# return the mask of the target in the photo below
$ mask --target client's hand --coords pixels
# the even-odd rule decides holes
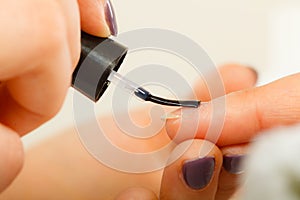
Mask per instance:
[[[241,144],[248,141],[244,140],[239,143],[232,142],[228,144],[237,144],[233,146],[218,147],[212,143],[201,139],[195,139],[187,150],[179,159],[172,163],[164,169],[160,192],[159,199],[216,199],[221,200],[229,199],[235,192],[239,185],[239,176],[243,171],[240,164],[246,152],[247,144]],[[257,74],[253,69],[231,64],[220,68],[220,73],[223,80],[227,95],[232,92],[253,87],[257,79]],[[156,194],[147,189],[134,187],[136,188],[130,188],[120,193],[117,199],[157,199]],[[210,100],[209,93],[204,81],[201,81],[197,84],[198,98],[206,101]],[[182,142],[173,150],[174,154],[184,148],[190,140]],[[169,120],[167,128],[173,127]],[[230,133],[234,136],[237,131]],[[169,133],[174,133],[170,131]]]
[[[298,73],[278,80],[269,84],[259,87],[243,90],[229,94],[220,98],[225,98],[226,102],[225,108],[224,125],[217,143],[217,145],[221,147],[249,142],[253,137],[263,130],[279,126],[286,126],[295,124],[300,122],[300,73]],[[214,103],[218,104],[218,99],[214,99],[198,109],[194,111],[199,114],[199,120],[195,119],[169,119],[166,126],[168,135],[179,143],[187,139],[194,138],[195,133],[186,129],[184,131],[178,131],[180,126],[192,126],[196,128],[196,138],[202,138],[215,139],[213,138],[205,137],[213,115],[213,107]],[[174,112],[180,115],[181,110]]]

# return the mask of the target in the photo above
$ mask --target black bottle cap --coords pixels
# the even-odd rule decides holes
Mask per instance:
[[[103,94],[107,88],[110,82],[107,80],[110,74],[111,70],[117,71],[122,63],[126,55],[127,51],[127,47],[120,44],[109,38],[101,38],[89,35],[89,34],[82,32],[81,39],[81,53],[80,60],[73,74],[72,81],[72,86],[79,91],[92,100],[97,102]]]

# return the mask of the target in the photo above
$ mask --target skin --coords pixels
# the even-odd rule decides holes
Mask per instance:
[[[78,139],[74,128],[39,144],[26,151],[26,160],[24,168],[14,183],[10,185],[23,166],[24,154],[20,137],[28,133],[52,117],[58,112],[70,83],[70,77],[79,57],[80,49],[80,27],[87,32],[95,35],[104,37],[110,35],[104,19],[104,5],[102,1],[87,0],[47,1],[27,0],[25,1],[8,1],[3,4],[0,13],[1,24],[7,31],[1,33],[0,42],[4,51],[0,52],[0,108],[1,112],[0,119],[0,192],[11,185],[0,197],[2,199],[57,199],[64,197],[71,199],[96,199],[100,197],[106,199],[140,197],[151,199],[159,198],[164,199],[228,199],[238,186],[237,175],[231,175],[222,169],[222,156],[225,152],[235,154],[246,153],[245,144],[262,130],[281,125],[290,125],[300,121],[300,106],[296,103],[300,101],[299,74],[287,77],[262,87],[253,88],[257,77],[251,69],[235,65],[228,65],[220,70],[224,81],[226,92],[226,111],[225,122],[221,135],[216,145],[203,140],[210,121],[212,107],[210,102],[195,112],[200,112],[200,125],[196,135],[196,139],[183,156],[163,170],[145,174],[126,174],[111,169],[95,161],[85,150]],[[215,157],[216,163],[213,178],[206,188],[198,191],[190,190],[182,180],[180,170],[184,161],[199,157],[198,150],[207,145],[212,147],[208,155]],[[176,133],[180,123],[187,125],[192,122],[175,119],[167,121],[166,128],[156,136],[142,143],[125,135],[118,129],[108,135],[114,142],[128,150],[135,151],[141,150],[150,151],[167,143]],[[209,92],[201,80],[197,86],[199,99],[210,101]],[[188,140],[193,138],[192,134],[187,131],[177,141],[178,147]],[[111,116],[99,120],[101,124],[105,122],[107,129],[115,127]],[[132,112],[139,117],[145,110]],[[142,122],[147,123],[149,118],[141,118]],[[32,12],[33,8],[39,8],[39,12]],[[8,19],[12,18],[17,22],[13,24]]]
[[[218,146],[225,146],[248,142],[254,136],[263,130],[278,126],[283,126],[292,125],[300,122],[300,107],[297,102],[300,100],[300,91],[299,82],[300,74],[295,74],[276,81],[265,86],[244,90],[226,95],[226,112],[224,126],[220,137],[217,142]],[[195,111],[200,113],[200,119],[201,123],[197,130],[196,138],[204,138],[209,124],[212,113],[212,106],[211,102],[197,111]],[[180,120],[176,119],[167,121],[167,128],[169,136],[173,138],[176,134],[181,122],[182,124],[195,123],[199,122]],[[193,133],[187,131],[179,137],[177,137],[177,143],[193,137]]]
[[[161,199],[197,199],[201,198],[208,199],[226,199],[234,193],[238,185],[238,175],[232,175],[222,169],[222,156],[224,152],[232,154],[243,154],[244,150],[243,145],[238,145],[226,147],[224,151],[212,143],[199,139],[195,140],[187,152],[174,163],[165,169],[145,174],[133,174],[123,173],[112,169],[96,161],[85,149],[82,145],[77,135],[75,128],[71,128],[26,150],[26,161],[23,170],[11,186],[5,192],[0,195],[0,199],[58,199],[62,196],[71,199],[116,199],[125,199],[143,196],[143,199],[157,199],[159,195]],[[214,148],[208,154],[214,156],[217,161],[213,179],[206,188],[196,191],[189,189],[181,178],[181,170],[183,161],[198,158],[198,150],[206,145]],[[98,120],[103,129],[107,129],[106,133],[110,140],[121,148],[133,152],[150,152],[163,146],[170,142],[170,140],[165,129],[155,136],[147,140],[143,141],[135,139],[124,134],[116,125],[112,116],[107,116]],[[256,75],[248,68],[238,65],[231,64],[219,68],[224,81],[225,82],[229,81],[225,88],[228,93],[243,88],[252,88],[256,81]],[[131,115],[135,122],[139,124],[144,124],[149,122],[149,117],[144,114],[152,108],[145,108],[141,110],[132,111]],[[231,73],[225,73],[229,70],[236,73],[243,84],[230,84]],[[205,85],[200,82],[195,86],[200,91],[205,91]],[[178,148],[185,143],[181,143],[176,147]],[[172,152],[175,146],[170,149]],[[141,132],[141,135],[146,134]]]
[[[79,0],[51,1],[27,0],[21,1],[13,0],[3,2],[0,11],[0,23],[4,31],[1,32],[0,41],[2,51],[0,53],[0,108],[1,112],[0,119],[0,155],[1,159],[0,166],[0,191],[4,190],[11,182],[22,167],[24,157],[22,144],[19,138],[53,117],[59,110],[69,87],[72,72],[78,61],[80,53],[80,25],[85,31],[98,36],[109,36],[109,31],[104,19],[104,1],[86,0]],[[13,19],[14,23],[6,19]],[[89,15],[89,13],[94,13],[94,15]]]

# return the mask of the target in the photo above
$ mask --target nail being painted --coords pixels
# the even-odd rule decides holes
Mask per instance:
[[[173,112],[167,113],[161,116],[161,120],[165,121],[168,120],[174,120],[178,119],[193,120],[198,119],[200,117],[200,113],[199,109],[203,108],[210,103],[206,102],[200,102],[199,105],[199,107],[195,108],[191,107],[185,108],[178,110],[177,110]]]
[[[162,117],[161,115],[161,120],[163,121],[170,120],[174,120],[182,118],[181,117],[181,115],[172,113],[168,113],[164,114]]]

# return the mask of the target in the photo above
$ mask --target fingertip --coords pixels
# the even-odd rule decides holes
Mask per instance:
[[[215,164],[215,158],[211,156],[206,157],[202,158],[197,158],[193,160],[188,160],[184,161],[184,163],[182,167],[182,174],[184,181],[184,182],[190,189],[195,190],[200,190],[205,188],[210,182],[212,178],[214,172]]]
[[[247,144],[243,144],[235,145],[224,147],[221,149],[223,154],[223,168],[226,172],[227,173],[233,175],[239,175],[244,173],[244,162],[247,157],[249,145],[247,142]],[[229,183],[224,183],[227,184]]]
[[[254,84],[255,83],[256,83],[259,77],[259,73],[258,72],[254,67],[250,66],[246,67],[246,69],[248,69],[252,74]]]
[[[199,139],[205,139],[216,143],[221,147],[249,142],[261,129],[261,122],[257,107],[257,100],[259,99],[256,94],[256,88],[232,93],[224,97],[215,99],[207,103],[203,104],[197,109],[191,110],[191,114],[181,115],[179,119],[169,119],[166,123],[166,130],[168,134],[174,142],[178,143],[188,139],[196,138]],[[184,108],[180,111],[183,112],[188,113],[188,109]]]
[[[117,24],[116,15],[114,9],[114,8],[111,1],[109,0],[106,1],[105,10],[105,19],[109,28],[111,34],[115,36],[118,34],[118,28]]]
[[[112,23],[108,23],[109,20],[109,22],[114,18],[110,16],[108,20],[107,19],[108,17],[106,16],[108,12],[107,11],[108,8],[111,8],[112,11],[112,7],[107,7],[107,0],[78,0],[80,11],[81,25],[81,29],[87,33],[88,33],[95,36],[102,37],[107,37],[111,35],[111,27],[114,27]],[[113,30],[113,33],[115,33],[115,30]]]
[[[174,112],[166,115],[167,117],[165,118],[166,122],[165,127],[166,127],[166,131],[168,135],[175,143],[179,143],[187,140],[195,138],[200,139],[204,139],[206,134],[206,131],[210,122],[211,113],[212,107],[211,103],[202,103],[199,108],[195,109],[196,108],[184,108],[177,110]],[[211,141],[214,141],[214,138],[206,138],[207,139],[211,139]]]
[[[236,63],[231,63],[223,65],[219,68],[220,73],[221,73],[226,91],[226,93],[230,93],[231,92],[249,88],[253,87],[256,83],[258,79],[258,73],[255,68],[249,65],[244,65]]]
[[[173,151],[170,157],[168,165],[164,171],[161,188],[160,199],[212,199],[215,194],[217,189],[218,177],[222,164],[222,153],[213,143],[202,140],[188,140],[178,145]]]
[[[95,22],[96,20],[89,21],[85,20],[84,19],[81,23],[81,29],[85,32],[91,35],[92,35],[105,38],[110,36],[111,34],[108,27],[105,22],[102,21],[98,22],[100,21]],[[94,25],[97,24],[99,25]]]
[[[229,199],[236,193],[239,188],[243,183],[241,176],[243,175],[245,167],[244,162],[247,156],[248,148],[248,144],[242,144],[238,145],[228,146],[222,148],[221,150],[223,155],[223,167],[220,173],[219,178],[219,183],[218,187],[217,198]]]
[[[242,164],[245,159],[246,155],[242,154],[238,154],[234,155],[224,155],[223,162],[223,166],[226,171],[231,174],[238,175],[243,173],[244,171],[243,165]]]

